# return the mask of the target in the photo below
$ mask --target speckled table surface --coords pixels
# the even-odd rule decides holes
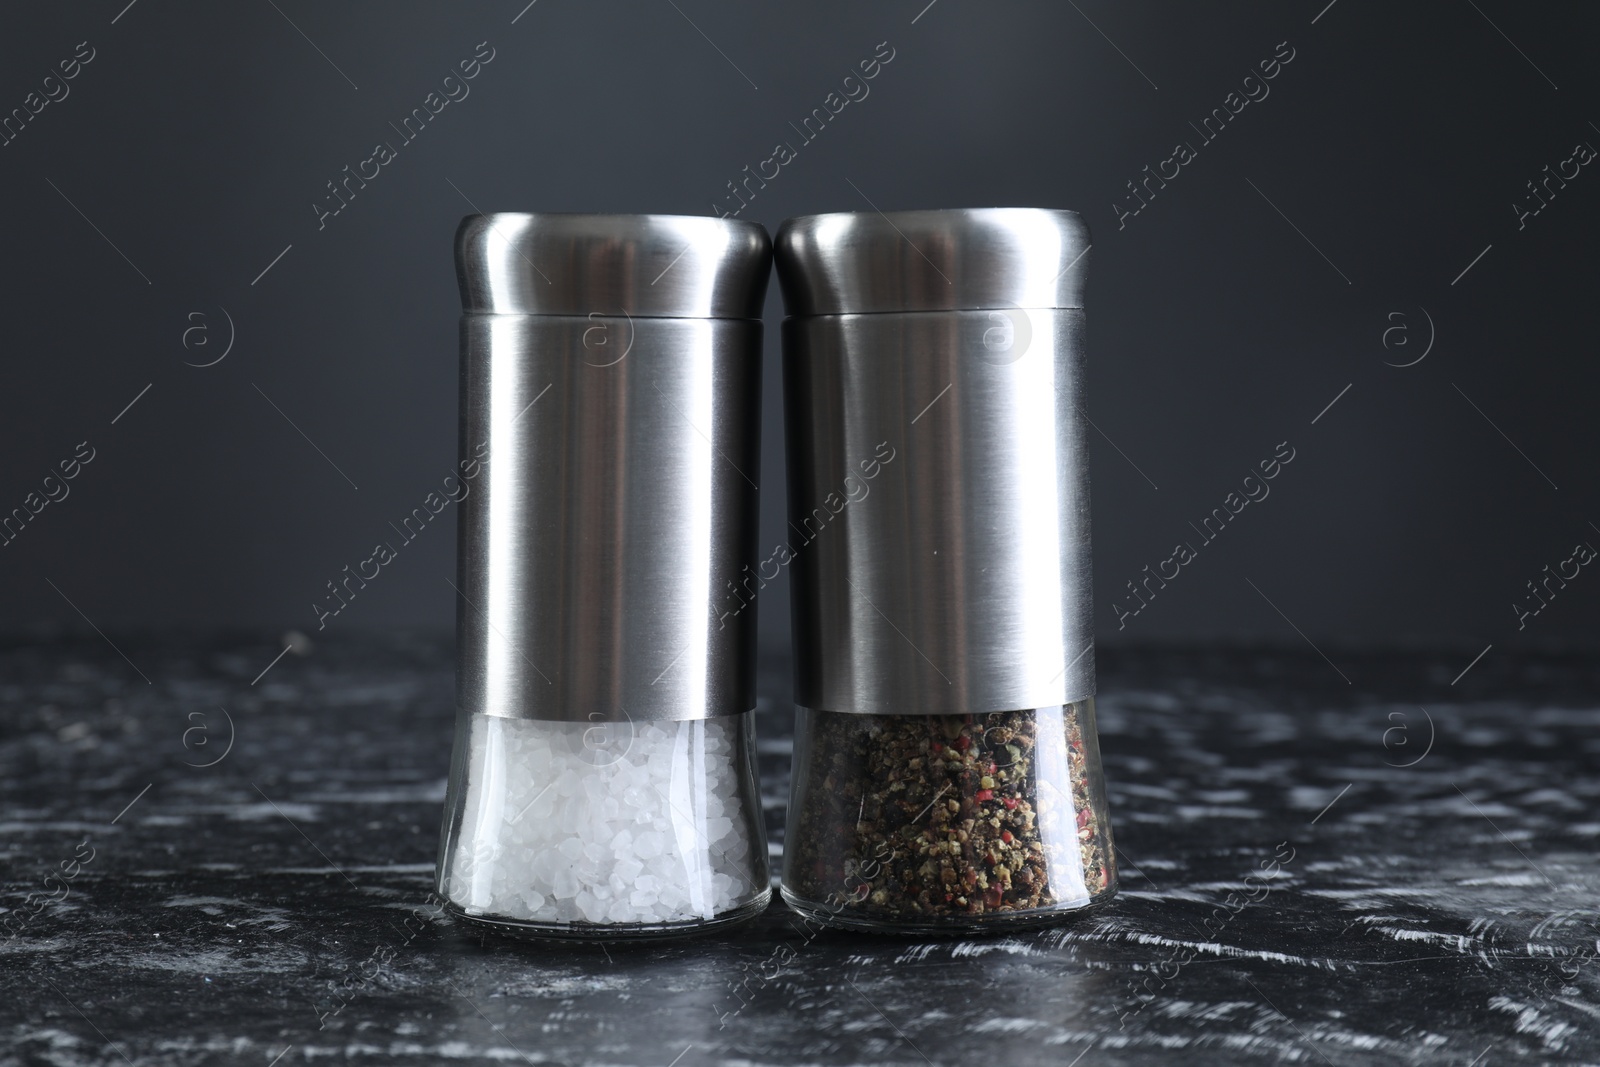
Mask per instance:
[[[862,1064],[1407,1063],[1460,1065],[1600,1062],[1600,656],[1491,654],[1452,686],[1472,652],[1328,652],[1350,684],[1311,650],[1102,651],[1099,711],[1123,890],[1107,909],[1040,933],[979,940],[906,941],[805,931],[780,902],[748,927],[698,940],[610,949],[488,941],[427,906],[451,739],[452,674],[447,636],[347,637],[280,658],[276,634],[198,639],[112,634],[122,655],[97,637],[35,636],[0,646],[0,1054],[3,1064],[293,1064],[304,1061],[583,1064]],[[789,748],[785,664],[763,663],[760,760],[768,829],[780,841]],[[1243,880],[1278,859],[1271,882]]]

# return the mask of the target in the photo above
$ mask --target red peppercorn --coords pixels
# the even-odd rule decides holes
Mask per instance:
[[[971,746],[971,740],[964,733],[956,739],[955,744],[960,751],[964,752]]]
[[[979,789],[974,795],[975,799],[980,802],[990,801],[993,797],[993,791],[990,789]]]
[[[939,741],[934,741],[931,746],[934,753],[942,752],[944,746]]]
[[[1017,808],[1018,803],[1017,797],[1006,797],[1002,799],[1003,805],[1009,810]]]
[[[1077,824],[1080,829],[1086,827],[1089,823],[1091,817],[1091,813],[1089,809],[1085,808],[1078,811],[1077,818]]]
[[[1002,831],[1001,836],[1001,840],[1009,845],[1014,839],[1010,831]]]

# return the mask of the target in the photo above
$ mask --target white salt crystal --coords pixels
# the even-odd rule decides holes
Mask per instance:
[[[556,850],[540,850],[533,855],[530,866],[531,880],[536,883],[545,884],[550,884],[560,866],[565,865]]]
[[[596,754],[594,724],[540,722],[479,716],[472,723],[467,795],[452,847],[447,885],[451,899],[476,913],[542,923],[661,924],[706,919],[753,900],[766,879],[753,866],[766,850],[752,847],[751,817],[741,807],[741,769],[737,764],[739,718],[648,724],[604,730],[605,751]]]
[[[654,831],[647,831],[636,838],[634,848],[636,856],[647,860],[661,855],[663,850],[663,842],[662,835]]]

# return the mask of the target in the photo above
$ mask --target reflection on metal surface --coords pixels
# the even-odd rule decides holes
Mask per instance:
[[[747,712],[754,704],[755,613],[719,617],[713,608],[755,563],[759,445],[761,324],[748,316],[759,314],[770,247],[764,231],[751,223],[674,217],[501,215],[466,219],[459,234],[458,257],[464,304],[461,383],[462,455],[482,457],[484,474],[460,506],[460,709],[469,713],[593,723],[692,718]]]
[[[791,316],[784,324],[786,422],[792,527],[829,512],[829,495],[857,457],[884,445],[896,451],[869,499],[849,509],[799,553],[793,565],[797,703],[811,708],[873,714],[955,714],[1061,705],[1094,693],[1086,433],[1082,404],[1087,228],[1074,213],[1028,209],[842,214],[790,220],[778,236],[778,266]]]

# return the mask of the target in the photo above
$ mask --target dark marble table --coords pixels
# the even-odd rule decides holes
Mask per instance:
[[[805,932],[779,902],[754,924],[729,934],[655,946],[559,947],[484,939],[427,906],[451,736],[451,663],[447,637],[418,635],[337,638],[281,657],[277,635],[193,638],[111,634],[121,653],[100,639],[35,633],[0,646],[0,905],[0,1063],[76,1065],[241,1063],[864,1064],[1404,1063],[1466,1065],[1600,1062],[1600,656],[1491,654],[1451,685],[1474,651],[1327,651],[1351,685],[1310,649],[1103,650],[1100,724],[1124,890],[1107,909],[1049,931],[987,939],[908,941]],[[789,748],[784,663],[764,663],[761,754],[767,826],[780,841]],[[1277,858],[1279,874],[1263,890],[1243,879]]]

